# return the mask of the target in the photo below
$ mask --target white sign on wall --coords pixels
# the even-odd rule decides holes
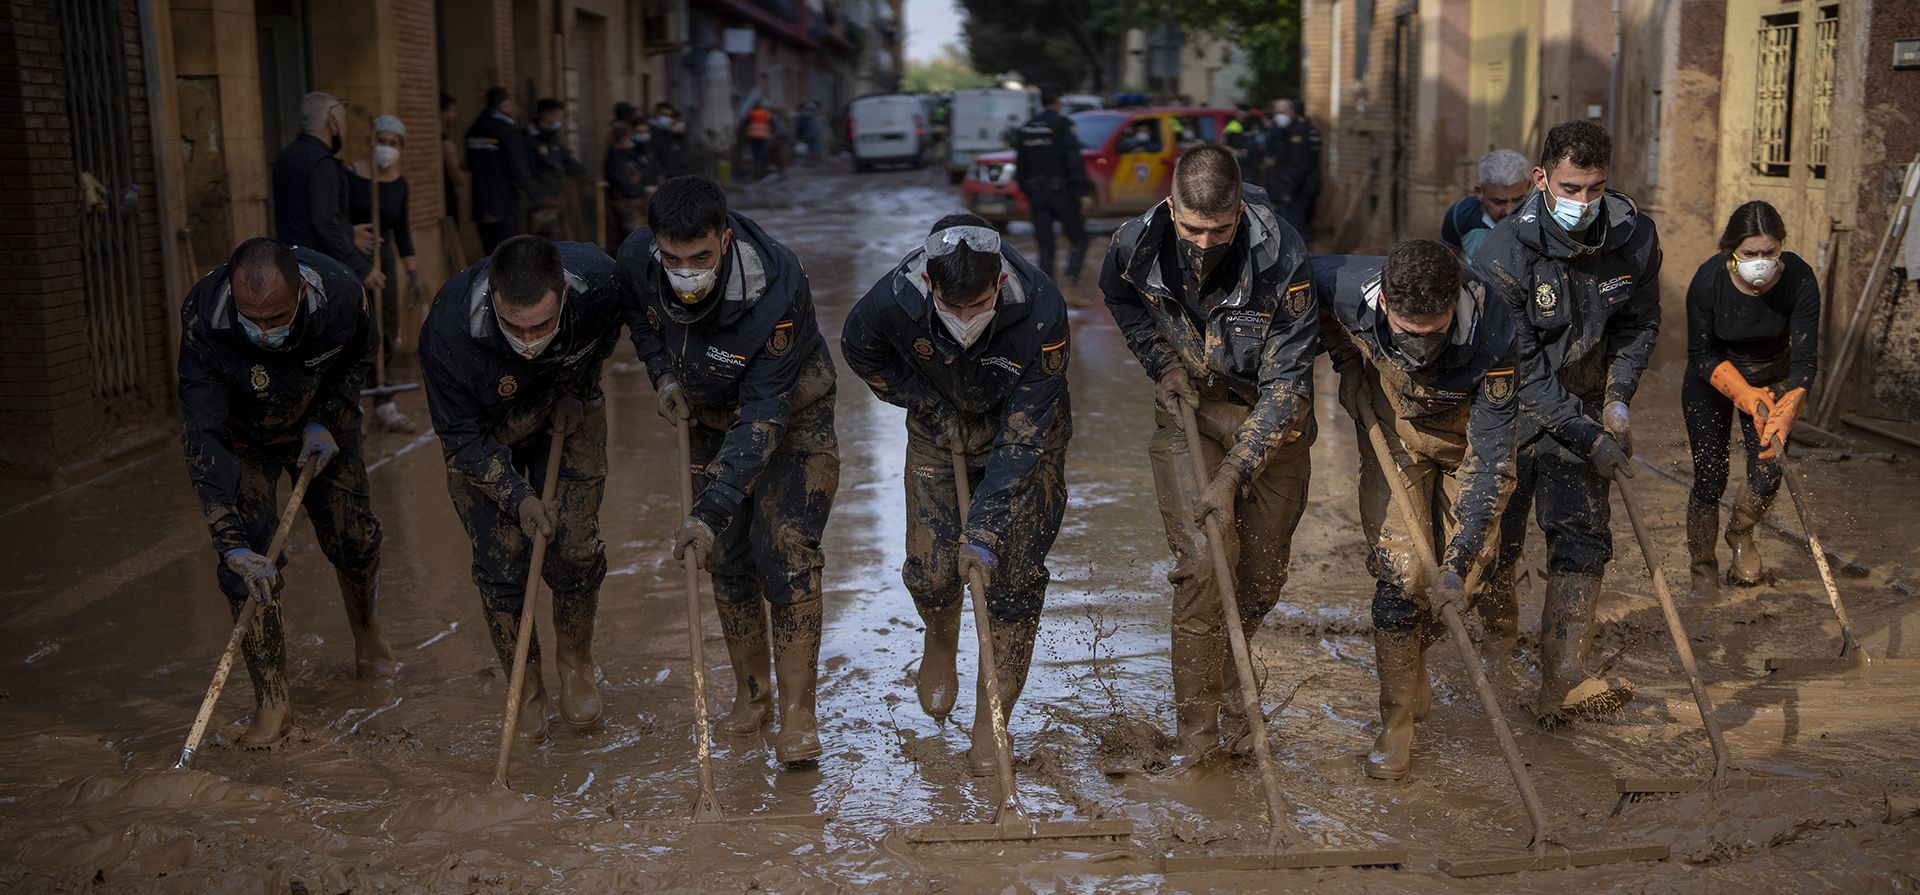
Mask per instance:
[[[722,46],[725,52],[731,55],[752,55],[755,50],[755,31],[750,28],[730,28],[723,30],[722,41]]]

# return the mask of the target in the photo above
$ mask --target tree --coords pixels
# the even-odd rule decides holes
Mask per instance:
[[[1107,92],[1112,86],[1111,62],[1128,26],[1128,13],[1137,0],[960,0],[967,17],[963,31],[975,69],[985,72],[1017,72],[1024,80],[1059,92],[1085,86],[1098,94]]]
[[[956,43],[948,42],[941,47],[938,55],[934,59],[908,62],[899,84],[901,92],[927,94],[948,92],[952,90],[995,86],[998,82],[993,76],[982,74],[974,68]]]
[[[1145,27],[1158,22],[1170,22],[1190,33],[1204,33],[1233,42],[1247,52],[1253,72],[1249,82],[1243,85],[1247,99],[1255,102],[1300,95],[1300,0],[1127,0],[1125,14],[1133,27]]]

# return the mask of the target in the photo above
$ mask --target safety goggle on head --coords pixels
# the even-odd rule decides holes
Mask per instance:
[[[972,250],[980,253],[997,254],[1001,247],[1000,233],[990,228],[975,226],[957,226],[937,231],[929,235],[924,243],[925,252],[930,257],[938,257],[950,254],[963,244]]]

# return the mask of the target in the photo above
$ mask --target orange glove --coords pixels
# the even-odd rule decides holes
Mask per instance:
[[[1722,361],[1712,372],[1709,381],[1714,388],[1733,401],[1739,410],[1757,421],[1761,419],[1756,413],[1756,408],[1765,406],[1770,414],[1774,408],[1771,394],[1767,390],[1749,385],[1744,377],[1730,361]]]
[[[1762,451],[1757,455],[1759,459],[1773,459],[1778,453],[1774,440],[1777,435],[1779,445],[1784,446],[1796,421],[1806,396],[1806,388],[1795,388],[1774,400],[1771,411],[1761,428]]]

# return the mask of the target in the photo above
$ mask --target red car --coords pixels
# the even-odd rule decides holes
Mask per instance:
[[[1070,116],[1075,124],[1088,177],[1094,187],[1093,217],[1131,216],[1144,211],[1169,195],[1173,165],[1188,147],[1219,140],[1236,111],[1222,108],[1165,107],[1159,108],[1084,111]],[[1015,152],[1009,150],[981,155],[968,170],[962,185],[964,204],[969,211],[997,225],[1030,216],[1027,200],[1014,181]]]

